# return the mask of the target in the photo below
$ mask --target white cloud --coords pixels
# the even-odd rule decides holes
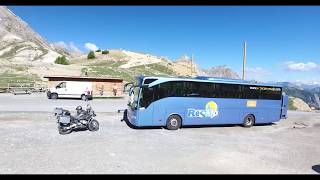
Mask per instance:
[[[54,46],[67,49],[67,44],[63,41],[59,41],[54,43],[53,42]]]
[[[71,42],[67,43],[63,41],[60,41],[53,43],[55,47],[62,48],[67,50],[72,53],[77,53],[82,54],[82,51],[76,46],[74,42]]]
[[[317,64],[313,62],[303,63],[302,62],[296,63],[294,61],[290,61],[288,62],[287,63],[287,69],[291,71],[309,71],[317,69],[320,66],[318,65]]]
[[[269,75],[272,73],[260,67],[256,67],[254,68],[248,68],[246,69],[247,73],[251,73],[249,74],[260,76]]]
[[[245,74],[245,79],[247,80],[264,81],[268,81],[266,80],[270,79],[270,77],[272,74],[273,73],[269,71],[260,67],[256,67],[252,68],[248,67],[244,70],[246,71]],[[236,71],[238,74],[241,79],[242,77],[242,72],[243,74],[242,70]]]
[[[90,50],[93,51],[95,51],[99,49],[95,44],[91,43],[85,43],[85,47]]]
[[[254,68],[247,68],[246,71],[246,76],[249,78],[258,80],[265,79],[266,79],[266,77],[272,74],[271,72],[264,69],[260,67],[256,67]]]
[[[82,53],[82,51],[73,43],[75,42],[69,42],[69,47],[72,52],[78,53]]]

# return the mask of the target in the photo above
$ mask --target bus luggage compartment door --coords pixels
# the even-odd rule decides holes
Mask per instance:
[[[281,114],[280,118],[282,119],[286,119],[287,117],[288,103],[288,95],[283,95],[282,102],[281,110]]]

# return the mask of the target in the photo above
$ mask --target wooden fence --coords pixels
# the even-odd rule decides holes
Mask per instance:
[[[45,83],[41,83],[34,81],[15,81],[17,82],[4,83],[0,83],[0,92],[5,93],[12,93],[20,91],[31,92],[43,92],[47,89],[47,85]]]

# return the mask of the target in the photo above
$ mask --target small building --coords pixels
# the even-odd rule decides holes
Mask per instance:
[[[84,76],[86,77],[76,76],[44,76],[46,77],[43,77],[48,79],[48,88],[52,88],[58,85],[59,83],[67,81],[71,81],[92,82],[92,93],[93,97],[122,97],[123,95],[123,79],[119,78],[98,77],[92,77]],[[114,89],[116,89],[116,95],[114,95]]]

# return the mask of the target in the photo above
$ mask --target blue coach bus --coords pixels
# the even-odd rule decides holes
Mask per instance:
[[[277,121],[287,118],[287,114],[288,96],[283,93],[281,86],[273,84],[264,84],[252,83],[243,80],[216,78],[205,77],[185,78],[139,76],[136,83],[131,89],[131,99],[125,112],[126,119],[133,127],[156,126],[163,126],[170,130],[175,130],[188,125],[197,125],[240,124],[244,127],[250,127],[255,124],[265,124]]]

